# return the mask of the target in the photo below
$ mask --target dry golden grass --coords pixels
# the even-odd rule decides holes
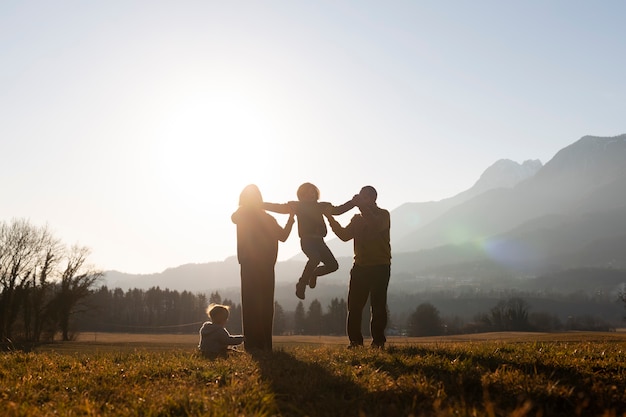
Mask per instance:
[[[626,332],[609,333],[494,333],[424,338],[390,337],[387,350],[365,349],[347,350],[345,337],[289,336],[276,337],[274,352],[232,354],[228,358],[208,360],[196,354],[197,335],[156,335],[85,333],[73,342],[57,342],[40,346],[28,353],[16,351],[0,355],[0,409],[4,415],[29,417],[55,415],[116,416],[351,416],[510,416],[626,416]]]
[[[621,329],[616,332],[565,332],[551,333],[529,332],[495,332],[445,336],[423,337],[388,336],[388,346],[415,345],[413,344],[449,343],[485,341],[520,342],[575,342],[604,341],[612,340],[617,341],[626,341],[626,329]],[[125,344],[138,346],[142,345],[155,347],[159,345],[170,346],[186,346],[195,347],[198,343],[198,334],[144,334],[122,333],[102,333],[86,332],[78,335],[74,342],[67,342],[74,345],[78,343],[95,345],[104,344]],[[291,335],[289,336],[273,336],[274,344],[278,347],[285,345],[347,345],[347,336],[317,336]]]

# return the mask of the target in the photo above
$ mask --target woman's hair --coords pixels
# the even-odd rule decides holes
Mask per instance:
[[[298,187],[297,194],[298,199],[301,200],[303,199],[305,193],[310,190],[314,190],[316,196],[315,200],[319,200],[320,196],[320,192],[318,188],[318,187],[311,183],[307,182],[302,184]]]
[[[239,206],[254,207],[262,207],[263,203],[263,199],[260,191],[258,187],[254,184],[250,184],[245,187],[242,191],[239,198]]]
[[[221,319],[227,319],[229,316],[229,306],[218,304],[213,304],[213,303],[208,306],[207,311],[208,316],[210,317],[212,322],[218,321]]]

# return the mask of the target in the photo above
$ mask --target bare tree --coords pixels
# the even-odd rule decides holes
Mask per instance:
[[[520,331],[530,329],[528,317],[529,311],[528,303],[519,297],[512,297],[508,299],[500,301],[496,306],[491,309],[491,322],[495,330],[508,331]]]
[[[59,244],[46,227],[34,227],[25,219],[14,219],[8,224],[4,222],[0,223],[0,337],[4,340],[10,340],[20,311],[22,311],[23,327],[25,335],[31,337],[31,321],[40,322],[42,313],[40,305],[35,306],[29,303],[29,297],[36,286],[39,291],[38,296],[42,302],[45,298],[45,284],[49,274],[52,270],[59,248]],[[38,280],[36,274],[37,269],[39,271]]]
[[[24,319],[26,336],[27,340],[39,342],[45,325],[51,320],[47,310],[51,299],[52,290],[54,286],[52,281],[55,277],[57,265],[63,255],[63,248],[58,240],[49,236],[44,239],[43,251],[41,255],[40,266],[33,272],[31,281],[28,290],[30,302],[24,306]]]
[[[86,261],[90,251],[87,247],[83,247],[75,245],[67,252],[65,269],[61,272],[60,281],[57,286],[57,292],[51,307],[51,313],[56,319],[64,341],[70,340],[69,327],[70,329],[70,319],[73,314],[85,311],[86,307],[81,302],[88,297],[92,288],[102,276],[102,272],[93,270],[86,265]]]

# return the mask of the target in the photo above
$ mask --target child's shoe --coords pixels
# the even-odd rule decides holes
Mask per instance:
[[[295,293],[298,298],[302,300],[306,299],[305,298],[305,292],[307,283],[300,280],[296,285],[296,291]]]
[[[316,275],[312,275],[309,280],[308,284],[311,289],[312,287],[312,289],[316,287],[317,277]]]

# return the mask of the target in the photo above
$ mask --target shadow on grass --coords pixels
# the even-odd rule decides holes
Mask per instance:
[[[404,398],[397,392],[369,392],[346,376],[332,374],[329,370],[317,363],[300,360],[290,353],[280,350],[276,350],[272,352],[260,352],[252,355],[260,369],[262,380],[269,383],[275,396],[275,400],[280,416],[355,416],[362,415],[375,416],[408,415],[406,408],[412,408],[413,398]],[[403,405],[400,410],[397,405]]]
[[[626,385],[623,380],[614,378],[619,369],[603,369],[601,373],[596,369],[590,372],[583,372],[565,362],[561,364],[542,362],[540,357],[508,359],[494,352],[490,354],[482,352],[458,352],[437,348],[412,347],[391,349],[388,357],[381,356],[373,361],[378,370],[388,373],[395,380],[413,374],[422,374],[433,384],[439,385],[459,401],[476,406],[480,409],[484,406],[485,394],[498,408],[512,410],[522,408],[529,400],[532,405],[531,413],[554,416],[597,415],[609,410],[619,415],[626,413],[626,406],[617,392],[626,392]],[[504,382],[490,383],[486,393],[483,378],[487,374],[497,375],[502,370],[513,370],[531,376],[534,381],[531,385],[509,384]],[[430,357],[438,357],[449,363],[460,361],[469,364],[461,371],[441,366],[441,362],[436,359],[408,366],[397,358],[404,355]],[[562,391],[545,389],[544,384],[573,387],[569,395],[563,396]]]

